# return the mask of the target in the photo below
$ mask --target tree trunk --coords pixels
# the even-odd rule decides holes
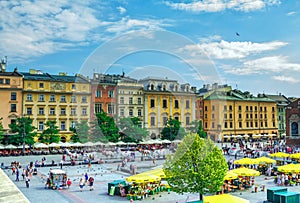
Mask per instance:
[[[199,200],[203,200],[203,194],[199,193]]]

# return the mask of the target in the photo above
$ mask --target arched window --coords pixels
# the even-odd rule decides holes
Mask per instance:
[[[294,122],[291,124],[291,135],[294,136],[298,136],[298,123]]]

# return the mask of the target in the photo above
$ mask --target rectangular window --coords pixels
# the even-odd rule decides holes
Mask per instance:
[[[152,99],[150,101],[150,108],[154,108],[155,106],[155,101],[156,100]]]
[[[231,112],[229,115],[230,120],[231,119],[233,118],[233,114]]]
[[[233,124],[234,123],[230,122],[230,128],[233,128]]]
[[[227,119],[227,114],[225,113],[224,115],[224,119]]]
[[[120,97],[120,104],[124,104],[124,97]]]
[[[163,108],[167,108],[167,100],[165,99],[163,99]]]
[[[258,122],[255,122],[255,126],[257,129],[258,126]]]
[[[133,98],[131,97],[129,97],[129,104],[133,104]]]
[[[190,107],[190,100],[186,100],[186,109],[189,109]]]
[[[28,101],[32,101],[32,94],[27,94],[27,96],[26,100]]]
[[[39,108],[39,115],[44,115],[44,108]]]
[[[44,83],[39,83],[39,88],[44,88]]]
[[[82,115],[85,116],[87,115],[87,108],[82,108]]]
[[[214,119],[214,114],[212,114],[212,119]]]
[[[208,108],[207,107],[206,105],[204,108],[204,109],[206,112]]]
[[[66,122],[65,121],[61,121],[60,130],[65,131],[66,129]]]
[[[72,95],[71,97],[71,101],[72,103],[76,103],[76,96]]]
[[[224,105],[224,111],[227,111],[227,107],[228,106]]]
[[[55,95],[50,95],[50,102],[55,102]]]
[[[61,115],[66,115],[66,109],[65,108],[61,108],[61,113],[60,111]]]
[[[214,122],[212,122],[212,128],[214,128]]]
[[[76,85],[74,84],[72,84],[72,90],[75,90],[76,89]]]
[[[74,128],[76,127],[76,121],[71,121],[71,127]]]
[[[0,78],[0,84],[4,84],[4,79]]]
[[[108,90],[108,97],[110,98],[114,98],[114,91],[110,90],[109,92]]]
[[[86,96],[82,96],[82,103],[87,103],[87,97]]]
[[[5,81],[8,86],[10,83],[10,79],[6,79]]]
[[[190,117],[187,116],[186,119],[186,125],[190,125]]]
[[[142,109],[138,109],[138,117],[142,117]]]
[[[242,122],[239,122],[239,128],[242,128]]]
[[[264,111],[266,112],[267,111],[267,107],[264,107]]]
[[[213,104],[212,106],[212,111],[214,111],[215,110],[215,106]]]
[[[76,115],[76,108],[71,108],[71,115],[74,116]]]
[[[265,122],[265,127],[268,127],[268,122]]]
[[[114,105],[112,104],[108,104],[107,110],[108,114],[114,114]]]
[[[12,101],[16,101],[17,100],[17,96],[16,92],[11,92],[11,99]]]
[[[17,108],[16,104],[11,104],[11,108],[10,111],[13,112],[17,112]]]
[[[44,96],[45,95],[41,94],[39,96],[39,101],[43,101],[42,102],[44,101]]]
[[[120,116],[124,116],[124,109],[120,109]]]
[[[155,117],[152,116],[150,119],[150,124],[151,126],[155,126]]]
[[[232,105],[229,105],[229,111],[232,111]]]
[[[60,100],[60,102],[66,102],[66,96],[65,95],[61,95]]]
[[[142,99],[140,98],[137,99],[139,105],[142,104]]]
[[[239,114],[239,119],[242,119],[242,114]]]
[[[242,111],[242,106],[238,106],[238,111]]]
[[[133,114],[133,109],[129,109],[129,116],[131,116],[132,118]]]
[[[39,129],[39,131],[43,131],[44,129],[44,125],[43,121],[39,121],[38,131]]]
[[[250,106],[250,110],[252,113],[253,108],[254,107]]]
[[[97,98],[101,98],[102,97],[102,93],[101,90],[96,90],[96,96]]]
[[[30,107],[28,107],[26,112],[28,116],[29,115],[32,115],[32,108]]]
[[[224,128],[227,129],[228,127],[228,126],[227,122],[224,122]]]
[[[55,115],[55,108],[50,108],[50,115]]]
[[[102,109],[102,103],[95,103],[95,109],[94,107],[95,113],[101,113]]]
[[[174,106],[175,104],[175,109],[179,109],[179,102],[176,98],[175,102]]]

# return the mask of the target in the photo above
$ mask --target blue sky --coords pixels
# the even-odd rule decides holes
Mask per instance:
[[[217,82],[237,87],[243,91],[249,91],[255,95],[259,93],[276,94],[281,93],[287,96],[300,96],[299,88],[300,76],[300,26],[300,2],[296,0],[236,0],[168,1],[150,0],[146,1],[136,0],[105,1],[93,0],[84,1],[76,0],[44,1],[0,1],[0,6],[2,13],[0,17],[0,44],[1,56],[8,56],[8,70],[12,71],[16,66],[21,71],[27,71],[31,69],[39,69],[49,73],[67,72],[69,76],[78,73],[85,75],[91,75],[93,71],[105,73],[122,74],[123,70],[128,76],[143,78],[149,76],[167,77],[171,79],[176,79],[183,83],[187,82],[194,86],[200,87],[204,84]]]

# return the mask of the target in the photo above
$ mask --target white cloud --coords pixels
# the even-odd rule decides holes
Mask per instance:
[[[283,82],[294,83],[299,83],[300,81],[300,80],[298,80],[292,77],[288,76],[274,76],[272,77],[275,81],[276,80]]]
[[[194,45],[189,45],[181,49],[181,51],[185,51],[190,52],[192,56],[198,55],[201,54],[205,54],[210,57],[212,58],[219,59],[241,59],[253,54],[257,54],[266,51],[275,50],[279,48],[287,45],[287,43],[279,41],[275,41],[263,43],[243,42],[229,42],[222,40],[219,42],[213,42],[205,43]]]
[[[126,13],[127,10],[123,7],[120,6],[118,7],[117,8],[121,15],[125,13]]]
[[[300,70],[300,64],[294,63],[289,62],[287,57],[279,55],[280,56],[273,56],[265,57],[253,60],[245,61],[242,66],[243,67],[237,68],[229,68],[231,67],[224,68],[225,72],[237,75],[246,75],[261,74],[280,73],[290,71],[288,72],[294,71],[299,72]]]
[[[192,1],[188,3],[176,3],[168,1],[164,3],[173,9],[180,10],[182,10],[194,12],[217,12],[229,9],[237,10],[247,12],[257,10],[259,10],[267,6],[276,5],[276,4],[280,4],[280,0],[203,0],[201,1]]]
[[[285,15],[290,16],[292,16],[298,13],[294,11],[291,12],[289,12]]]

